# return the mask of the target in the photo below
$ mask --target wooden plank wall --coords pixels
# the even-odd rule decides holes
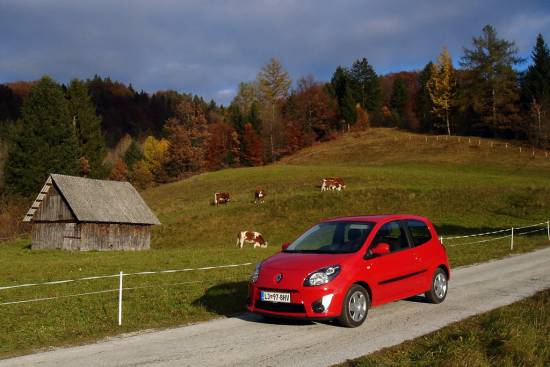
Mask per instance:
[[[33,221],[75,221],[76,218],[73,215],[70,209],[56,188],[53,185],[45,196],[39,208],[33,217]]]
[[[32,249],[60,249],[82,251],[101,251],[122,250],[129,251],[150,249],[151,226],[145,225],[116,224],[110,223],[62,223],[45,222],[41,223],[33,223],[32,236]]]

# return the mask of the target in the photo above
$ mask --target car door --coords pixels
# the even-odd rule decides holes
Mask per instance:
[[[438,241],[438,238],[432,238],[432,234],[427,223],[417,219],[408,219],[405,222],[409,236],[410,236],[409,240],[413,247],[413,252],[415,260],[417,264],[419,274],[414,279],[414,285],[418,293],[425,292],[429,287],[431,283],[431,278],[432,274],[428,271],[432,266],[433,253],[432,241]]]
[[[391,221],[381,226],[369,246],[365,259],[366,278],[370,285],[373,291],[373,304],[379,304],[388,302],[402,298],[407,295],[410,295],[410,280],[418,270],[417,263],[409,241],[409,237],[406,232],[406,228],[401,221]],[[373,256],[370,250],[381,243],[386,243],[390,245],[390,253],[377,256]]]

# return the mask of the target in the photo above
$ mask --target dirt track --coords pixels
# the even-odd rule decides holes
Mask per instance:
[[[268,324],[263,322],[261,317],[246,314],[241,317],[218,320],[180,328],[120,338],[80,347],[60,349],[49,352],[0,361],[0,367],[15,366],[204,366],[327,366],[369,353],[433,331],[455,321],[505,305],[529,296],[540,290],[550,287],[550,247],[538,251],[454,270],[447,299],[442,305],[434,305],[423,303],[421,298],[396,302],[371,310],[366,324],[357,329],[346,329],[329,324],[297,323]]]

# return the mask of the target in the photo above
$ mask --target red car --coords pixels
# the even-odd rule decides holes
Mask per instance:
[[[326,220],[312,227],[290,244],[283,245],[283,251],[268,258],[256,267],[249,284],[248,310],[266,316],[315,319],[336,319],[341,324],[348,327],[357,327],[366,320],[368,308],[423,293],[431,303],[441,303],[446,297],[450,272],[447,254],[431,222],[426,218],[410,215],[375,215],[370,216],[344,217]]]

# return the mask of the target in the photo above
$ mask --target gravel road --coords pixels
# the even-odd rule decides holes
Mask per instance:
[[[319,324],[304,322],[284,322],[273,324],[263,322],[261,317],[248,314],[233,318],[221,319],[180,328],[117,338],[89,345],[67,348],[0,361],[0,367],[21,366],[190,366],[327,366],[366,354],[428,333],[456,321],[520,300],[550,286],[550,247],[542,250],[476,265],[454,269],[447,299],[443,304],[435,305],[424,303],[421,298],[396,302],[372,309],[365,324],[357,329],[347,329],[329,324]]]

